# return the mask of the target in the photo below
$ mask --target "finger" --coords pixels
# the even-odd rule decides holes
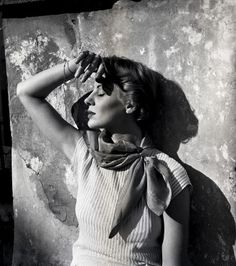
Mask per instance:
[[[85,74],[84,74],[82,79],[81,80],[82,83],[86,81],[91,75],[93,72],[91,69],[87,69],[85,72]]]
[[[75,78],[81,77],[80,76],[83,72],[84,74],[84,68],[80,66],[76,71],[74,75]]]
[[[95,56],[92,62],[88,67],[86,70],[84,75],[81,81],[81,82],[85,82],[92,74],[94,72],[96,72],[101,61],[101,60],[100,56],[96,55]]]
[[[81,51],[75,62],[77,64],[83,59],[87,56],[88,56],[89,52],[90,51],[83,51],[82,53]]]
[[[81,65],[80,65],[75,73],[74,77],[77,78],[81,76],[81,73],[82,75],[85,71],[85,70],[89,64],[90,64],[93,59],[95,55],[96,54],[90,54],[82,61]]]
[[[95,79],[96,81],[102,78],[102,76],[105,72],[105,70],[103,64],[100,64],[98,69],[97,72]]]
[[[86,69],[86,71],[90,71],[88,73],[92,74],[93,72],[97,72],[98,68],[100,64],[101,60],[100,56],[96,55],[95,56],[93,60],[88,66]]]
[[[81,66],[85,69],[88,67],[91,62],[93,62],[95,55],[94,53],[89,53],[87,57],[81,62]]]
[[[97,72],[98,69],[101,62],[101,57],[99,55],[95,55],[94,59],[90,65],[89,68],[90,70],[91,68],[92,72]]]
[[[95,72],[97,72],[97,71],[102,59],[101,58],[99,55],[94,55],[94,59],[93,60],[88,66],[85,71],[85,73],[81,81],[84,82]]]

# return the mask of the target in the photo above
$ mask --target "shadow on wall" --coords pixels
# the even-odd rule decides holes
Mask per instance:
[[[230,206],[226,198],[219,188],[210,178],[188,165],[183,164],[188,173],[194,188],[192,196],[190,219],[190,255],[194,266],[212,265],[233,266],[236,264],[233,248],[235,241],[236,232],[234,219],[230,211]]]
[[[11,188],[12,184],[11,179],[11,170],[7,168],[3,169],[0,169],[0,177],[1,175],[0,184],[0,265],[3,266],[8,266],[12,265],[13,244],[14,238],[13,232],[14,232],[13,210],[12,199],[12,193]]]
[[[207,176],[190,166],[181,161],[177,154],[180,144],[187,141],[192,137],[196,135],[198,130],[198,121],[193,112],[188,101],[181,88],[173,81],[167,80],[165,88],[165,95],[163,95],[163,100],[165,107],[162,117],[159,122],[163,123],[161,137],[163,145],[161,149],[181,163],[185,168],[190,178],[193,187],[193,191],[191,200],[190,221],[190,229],[189,250],[190,258],[194,266],[212,266],[210,265],[232,266],[236,265],[236,261],[233,249],[236,237],[236,233],[235,222],[230,210],[230,204],[218,186]],[[176,122],[171,121],[170,116]]]

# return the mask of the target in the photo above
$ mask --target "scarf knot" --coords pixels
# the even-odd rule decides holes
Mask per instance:
[[[162,161],[158,160],[156,156],[157,150],[152,147],[139,147],[130,142],[124,141],[120,141],[117,143],[107,142],[108,137],[106,131],[102,131],[99,136],[98,141],[99,150],[91,149],[91,152],[97,163],[100,167],[112,170],[122,170],[129,166],[128,175],[119,194],[116,206],[109,238],[113,237],[118,233],[122,223],[126,220],[131,212],[138,204],[142,197],[145,197],[146,203],[149,209],[158,216],[162,215],[165,210],[168,206],[170,202],[172,194],[169,182],[170,174],[169,169]]]

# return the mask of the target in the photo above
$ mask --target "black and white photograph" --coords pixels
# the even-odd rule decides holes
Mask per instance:
[[[236,1],[229,0],[97,0],[56,2],[51,0],[0,0],[0,103],[1,134],[0,235],[0,266],[236,266],[236,44]]]

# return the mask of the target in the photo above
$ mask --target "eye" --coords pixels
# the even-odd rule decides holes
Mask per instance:
[[[100,91],[99,89],[97,95],[100,96],[104,96],[105,94],[105,92],[101,89]]]
[[[97,86],[97,95],[100,96],[100,97],[105,95],[105,91],[103,89],[102,85],[98,85],[100,86]]]
[[[105,91],[101,89],[99,89],[98,92],[99,93],[96,95],[101,96],[105,95]]]

